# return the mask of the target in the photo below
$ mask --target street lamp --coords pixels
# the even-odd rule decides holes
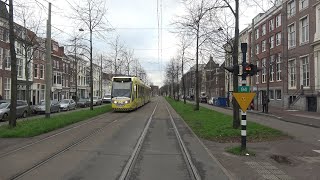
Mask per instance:
[[[93,70],[92,55],[93,54],[92,51],[92,30],[90,27],[90,41],[89,39],[90,43],[90,59],[89,57],[90,63],[90,83],[91,81],[90,86],[90,110],[93,110]],[[84,31],[84,29],[80,28],[79,31]]]

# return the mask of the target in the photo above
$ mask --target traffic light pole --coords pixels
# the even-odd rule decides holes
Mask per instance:
[[[246,149],[246,126],[247,122],[246,119],[246,111],[245,113],[242,109],[241,112],[241,144],[241,149],[244,150]],[[243,59],[242,63],[243,71],[241,77],[242,75],[242,82],[241,80],[242,86],[246,86],[246,80],[247,74],[245,72],[245,66],[247,65],[246,60],[247,47],[247,43],[241,43],[241,50],[243,55]]]

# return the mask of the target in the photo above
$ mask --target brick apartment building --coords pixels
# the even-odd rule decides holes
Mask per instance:
[[[253,91],[257,92],[255,103],[261,104],[262,96],[267,94],[267,87],[269,84],[269,92],[270,106],[297,109],[307,111],[316,111],[320,112],[319,92],[320,88],[319,72],[320,66],[318,61],[320,48],[319,43],[320,38],[319,29],[320,9],[319,2],[315,0],[285,0],[281,1],[276,1],[276,4],[266,12],[259,14],[252,20],[252,24],[240,33],[240,37],[245,36],[248,32],[248,41],[240,40],[240,43],[244,42],[248,42],[248,61],[249,61],[264,69],[254,77],[251,77],[250,83]],[[231,59],[226,54],[226,64]]]

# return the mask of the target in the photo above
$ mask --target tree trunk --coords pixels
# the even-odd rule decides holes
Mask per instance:
[[[31,113],[30,100],[31,102],[30,95],[30,88],[29,75],[30,77],[29,71],[28,64],[31,62],[29,61],[28,60],[27,52],[29,48],[27,48],[28,44],[27,46],[27,42],[25,45],[24,51],[25,50],[24,54],[25,58],[25,70],[26,86],[26,99],[28,106],[28,115],[32,114]]]
[[[10,46],[11,66],[11,104],[9,120],[9,126],[11,127],[15,127],[16,125],[16,114],[17,98],[16,93],[17,95],[17,75],[16,58],[15,47],[14,42],[15,44],[14,29],[13,10],[13,0],[9,0],[9,34]]]
[[[178,76],[179,72],[179,69],[177,65],[177,101],[181,100],[180,99],[179,91],[180,93],[179,86],[180,88],[179,83],[179,74]]]
[[[198,22],[197,27],[196,42],[196,70],[195,74],[196,78],[196,84],[195,89],[196,87],[196,93],[195,97],[196,103],[195,108],[194,110],[198,111],[199,109],[199,78],[198,63],[199,47],[199,32],[200,22]]]
[[[186,99],[185,84],[183,75],[184,71],[183,73],[184,63],[184,58],[183,60],[184,56],[184,52],[183,51],[182,64],[182,70],[181,68],[182,76],[182,82],[183,96],[184,104],[186,104]]]

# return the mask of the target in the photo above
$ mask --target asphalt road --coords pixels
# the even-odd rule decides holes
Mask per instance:
[[[130,166],[128,175],[126,179],[192,179],[192,169],[190,164],[194,163],[193,167],[202,179],[211,179],[215,178],[224,179],[229,179],[230,177],[224,168],[206,150],[193,134],[188,131],[184,123],[180,120],[172,109],[167,110],[167,104],[163,98],[159,97],[137,110],[129,113],[106,113],[90,120],[75,124],[69,127],[31,139],[18,140],[10,139],[8,143],[10,146],[6,147],[0,143],[0,179],[47,179],[118,179],[120,177],[133,154],[138,142],[142,139],[141,146]],[[175,132],[182,131],[181,138],[185,143],[186,151],[183,151]],[[172,122],[176,121],[177,127],[177,131],[175,130]],[[186,150],[189,154],[190,163],[187,161]],[[15,140],[21,145],[13,145]],[[171,119],[169,114],[170,110],[172,114],[173,119]],[[150,117],[154,111],[154,116]]]

